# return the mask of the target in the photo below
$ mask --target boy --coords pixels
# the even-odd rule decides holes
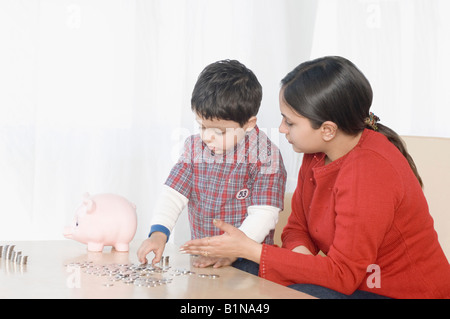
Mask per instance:
[[[188,210],[192,239],[221,235],[219,231],[213,224],[213,219],[221,219],[241,229],[247,236],[260,243],[273,244],[273,234],[280,210],[282,210],[286,178],[286,173],[281,155],[278,149],[256,125],[256,118],[262,98],[262,88],[253,72],[236,60],[223,60],[208,65],[201,73],[194,88],[191,101],[191,107],[202,132],[186,139],[183,153],[177,163],[172,169],[155,208],[155,214],[149,236],[141,245],[137,253],[140,262],[147,263],[146,255],[152,251],[155,255],[153,263],[159,262],[164,250],[165,245],[181,211],[188,205]],[[232,265],[238,268],[245,269],[245,260],[211,258],[207,256],[201,256],[194,263],[195,267],[220,266]]]

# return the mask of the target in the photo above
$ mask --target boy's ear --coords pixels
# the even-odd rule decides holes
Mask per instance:
[[[248,120],[246,124],[244,124],[244,127],[243,127],[246,132],[248,132],[250,131],[256,126],[257,118],[258,117],[254,116],[252,117]]]
[[[330,121],[325,121],[321,126],[320,128],[323,140],[327,142],[331,141],[336,135],[336,134],[338,127],[334,122]]]

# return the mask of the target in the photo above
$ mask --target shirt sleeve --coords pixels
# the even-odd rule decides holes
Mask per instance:
[[[195,149],[194,145],[195,139],[192,135],[185,140],[183,152],[177,162],[172,169],[165,183],[168,186],[172,188],[187,198],[190,198],[190,195],[192,187],[193,161],[193,158]]]
[[[190,136],[185,140],[182,154],[180,156],[177,162],[171,170],[163,188],[162,192],[158,198],[154,211],[154,215],[149,236],[156,231],[163,232],[169,238],[171,232],[181,212],[187,204],[192,186],[192,157],[193,153],[194,137]]]
[[[252,199],[251,206],[271,206],[283,209],[285,189],[286,185],[286,172],[282,158],[278,148],[274,147],[273,148],[270,142],[267,148],[268,156],[260,156],[260,160],[258,163],[257,176],[256,176],[252,191]]]

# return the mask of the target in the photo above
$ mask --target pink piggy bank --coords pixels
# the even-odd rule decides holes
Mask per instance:
[[[104,246],[112,246],[118,251],[129,251],[129,243],[133,238],[136,232],[137,224],[136,206],[123,197],[113,194],[100,194],[92,196],[86,193],[83,202],[76,211],[74,220],[72,225],[64,228],[64,237],[75,240],[88,245],[87,246],[88,251],[102,251]]]

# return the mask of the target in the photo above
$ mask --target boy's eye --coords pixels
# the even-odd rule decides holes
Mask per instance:
[[[215,135],[219,135],[220,136],[226,133],[220,129],[216,128],[207,128],[203,126],[199,126],[199,129],[203,132],[207,130],[209,130],[209,132],[213,132]]]

